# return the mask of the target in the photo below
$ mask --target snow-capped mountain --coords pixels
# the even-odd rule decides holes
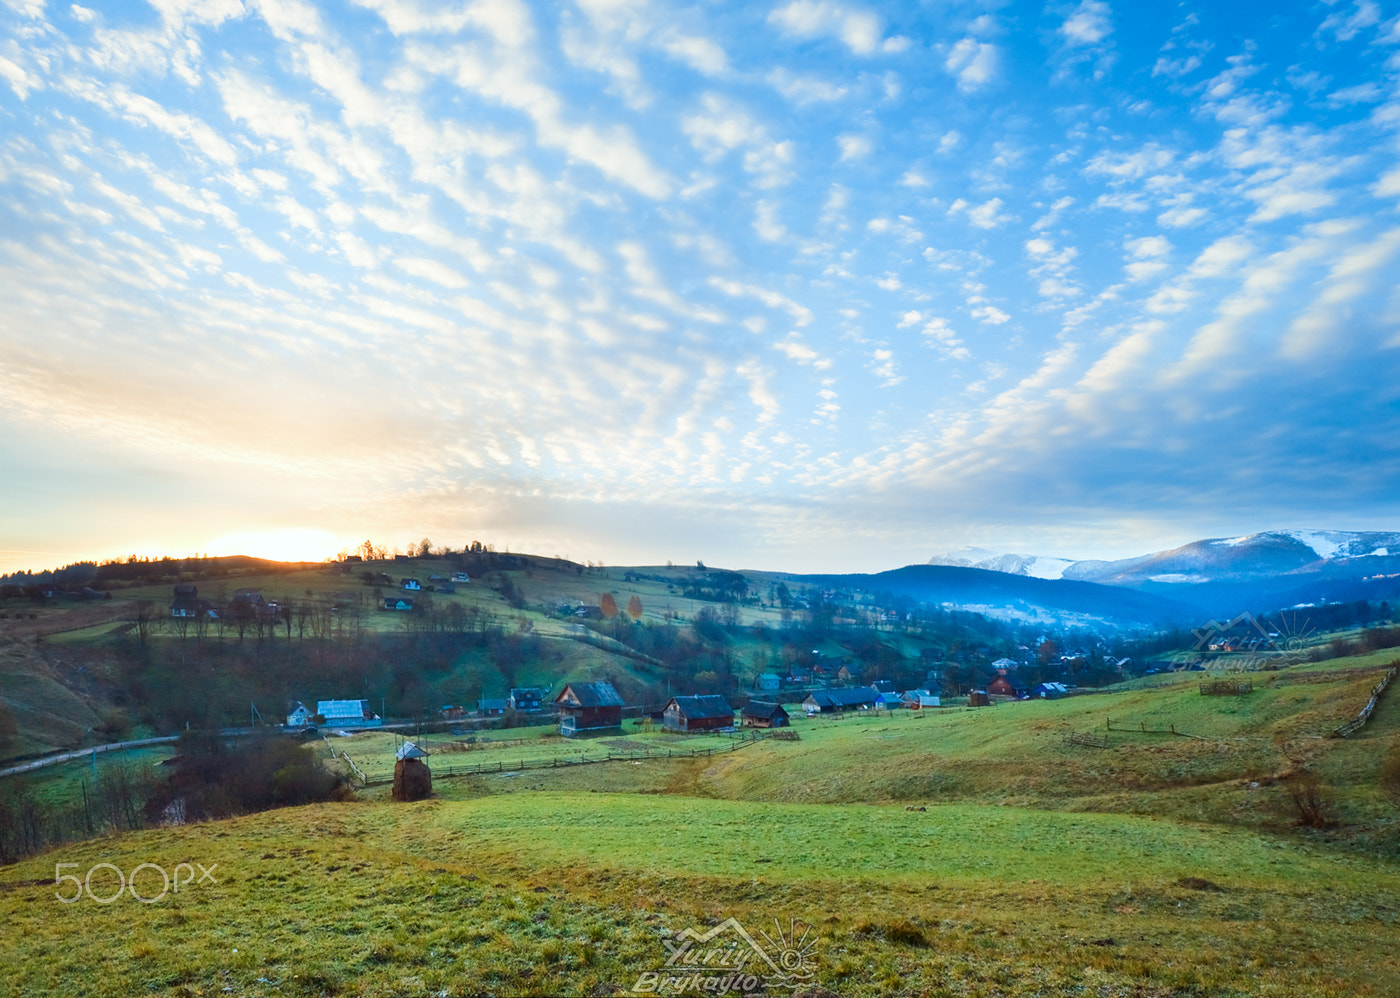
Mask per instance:
[[[983,548],[973,547],[964,547],[955,551],[932,557],[926,564],[959,567],[968,567],[1045,579],[1060,579],[1064,571],[1077,563],[1069,559],[1017,554],[1000,554]]]
[[[1317,530],[1274,530],[1236,537],[1204,539],[1167,550],[1116,561],[1072,560],[1017,554],[1003,554],[980,548],[966,548],[932,558],[928,564],[976,568],[1018,576],[1131,588],[1197,606],[1216,614],[1251,609],[1259,611],[1316,603],[1400,599],[1400,533]]]
[[[1352,532],[1317,530],[1288,530],[1263,532],[1239,537],[1199,540],[1174,549],[1117,561],[1080,561],[1065,569],[1063,578],[1129,586],[1142,583],[1193,584],[1224,581],[1246,581],[1289,575],[1334,574],[1333,569],[1353,568],[1365,573],[1375,568],[1374,561],[1400,554],[1400,534],[1389,532]],[[1350,564],[1364,558],[1371,563]]]

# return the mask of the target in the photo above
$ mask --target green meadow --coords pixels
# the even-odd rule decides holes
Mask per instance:
[[[207,824],[155,829],[53,849],[0,871],[8,987],[18,995],[625,995],[641,975],[665,968],[664,935],[736,920],[773,938],[803,932],[812,985],[840,995],[1385,996],[1400,993],[1400,809],[1380,784],[1384,760],[1400,752],[1400,707],[1391,701],[1351,740],[1324,737],[1355,713],[1385,664],[1362,657],[1255,676],[1256,690],[1243,698],[1200,695],[1197,676],[1148,687],[1042,702],[860,716],[795,719],[796,740],[766,740],[730,749],[725,737],[676,737],[630,723],[622,736],[567,744],[542,727],[498,732],[466,747],[462,738],[432,734],[430,765],[498,764],[493,774],[437,778],[435,800],[395,804],[383,785],[358,792],[359,801],[287,809]],[[189,884],[153,903],[55,898],[56,863],[82,875],[103,862],[128,873],[143,863],[212,867],[215,882]],[[1326,828],[1300,828],[1287,792],[1289,773],[1302,766],[1319,775],[1329,811]],[[397,738],[381,731],[330,740],[375,772],[389,766]],[[118,885],[109,866],[93,872],[92,893],[106,899]],[[532,767],[571,752],[576,759],[629,755],[585,765]],[[160,872],[145,867],[137,889],[148,897],[160,890]],[[1077,731],[1108,737],[1107,749],[1065,741]],[[716,747],[711,756],[681,758],[671,748]],[[330,763],[326,741],[307,745]]]

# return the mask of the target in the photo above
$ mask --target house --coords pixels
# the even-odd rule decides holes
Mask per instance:
[[[894,692],[883,692],[877,691],[876,707],[888,710],[898,709],[904,707],[904,702],[901,694]]]
[[[743,726],[761,728],[789,727],[790,723],[789,715],[781,705],[773,702],[751,700],[743,709],[741,713],[741,722]]]
[[[711,731],[734,726],[734,710],[723,696],[715,695],[673,696],[663,709],[663,726],[669,731]]]
[[[313,712],[303,704],[298,702],[292,711],[287,715],[286,722],[286,727],[299,728],[304,728],[312,723]]]
[[[781,678],[776,674],[770,672],[761,674],[756,677],[754,688],[759,691],[764,692],[775,692],[779,690],[781,686]]]
[[[342,727],[377,727],[383,725],[383,719],[373,713],[367,700],[331,700],[317,702],[315,717],[311,718],[312,723],[316,723],[316,717],[321,717],[325,726]]]
[[[537,711],[541,709],[544,693],[543,689],[535,687],[527,688],[511,688],[507,703],[509,708],[516,711]]]
[[[456,590],[455,584],[448,582],[443,582],[436,585],[436,592],[443,594],[455,594]]]
[[[383,610],[405,612],[413,610],[414,606],[413,600],[400,597],[385,597],[383,601]]]
[[[941,706],[941,697],[927,689],[907,690],[902,696],[907,709],[921,709],[927,707],[936,707]]]
[[[832,689],[815,691],[803,701],[803,706],[808,714],[839,714],[852,709],[866,710],[875,706],[879,695],[871,687],[857,687],[846,689]]]
[[[1004,657],[997,660],[992,663],[992,668],[1000,672],[1019,668],[1019,663],[1009,658]]]
[[[1068,688],[1065,684],[1057,682],[1043,682],[1034,687],[1032,693],[1035,697],[1047,699],[1058,699],[1068,693]]]
[[[573,737],[582,733],[593,733],[621,729],[623,700],[610,682],[602,681],[589,683],[577,682],[566,684],[554,701],[560,715],[560,733],[567,737]]]
[[[504,699],[484,698],[478,700],[478,712],[484,716],[502,716],[506,711],[508,702]]]
[[[173,599],[170,605],[171,617],[175,619],[194,619],[199,615],[200,603],[197,594],[197,587],[189,583],[181,583],[174,586]]]
[[[461,705],[445,705],[440,707],[438,712],[441,719],[446,720],[457,720],[465,717],[467,712]]]
[[[896,693],[895,684],[890,680],[877,680],[870,684],[873,689],[880,693]]]
[[[401,588],[406,591],[422,591],[422,586],[419,580],[411,578],[403,578],[400,582]]]
[[[466,584],[470,582],[470,579],[468,573],[459,571],[451,573],[450,580],[451,582],[456,583]]]
[[[1008,696],[1019,698],[1024,698],[1026,694],[1024,687],[1010,678],[1004,671],[996,677],[986,688],[987,695]]]

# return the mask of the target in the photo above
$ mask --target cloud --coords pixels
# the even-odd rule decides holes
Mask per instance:
[[[944,58],[944,67],[957,81],[958,90],[965,92],[973,92],[995,83],[1000,71],[1000,53],[996,45],[967,37],[955,43]]]
[[[865,158],[873,151],[873,144],[869,138],[865,136],[852,134],[837,135],[837,143],[840,149],[840,160],[844,162]]]
[[[1111,11],[1107,3],[1096,0],[1081,0],[1080,4],[1062,23],[1058,30],[1070,45],[1080,46],[1097,44],[1112,34]]]
[[[783,34],[805,40],[822,37],[838,38],[854,55],[874,55],[882,47],[882,26],[880,18],[873,12],[863,8],[848,6],[824,0],[793,0],[784,6],[775,9],[768,15],[768,22],[778,27]],[[898,51],[905,46],[897,41],[891,51]]]

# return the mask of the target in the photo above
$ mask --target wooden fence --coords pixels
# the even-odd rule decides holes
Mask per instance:
[[[1251,694],[1254,688],[1252,682],[1248,682],[1233,680],[1220,680],[1212,682],[1200,684],[1200,695],[1233,696],[1239,696]]]
[[[1064,737],[1064,743],[1068,745],[1079,745],[1098,748],[1109,748],[1108,735],[1099,736],[1091,733],[1081,733],[1069,732]]]
[[[469,765],[430,766],[434,779],[531,770],[567,768],[572,766],[597,764],[615,761],[634,761],[709,757],[720,752],[732,752],[745,745],[752,744],[773,736],[754,732],[734,739],[726,746],[700,749],[646,748],[639,751],[621,751],[609,750],[606,755],[594,758],[574,758],[555,756],[531,759],[521,757],[509,769],[505,765],[506,759],[497,760],[494,764],[486,762]],[[377,775],[368,777],[342,752],[339,756],[349,762],[363,786],[387,785],[392,782],[392,776]]]
[[[1372,715],[1382,695],[1400,671],[1400,664],[1391,667],[1373,689],[1371,696],[1367,703],[1356,717],[1333,731],[1332,737],[1343,738],[1348,737],[1364,726]]]

